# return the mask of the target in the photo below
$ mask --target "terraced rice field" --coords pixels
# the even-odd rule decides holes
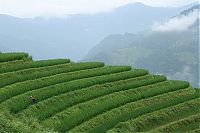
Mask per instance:
[[[0,53],[0,132],[4,133],[9,132],[66,132],[74,133],[81,132],[102,133],[106,132],[110,133],[119,132],[200,132],[200,106],[199,89],[192,87],[187,81],[169,80],[163,75],[154,75],[143,69],[134,69],[129,66],[108,66],[101,62],[82,62],[76,63],[72,62],[68,59],[56,59],[36,61],[32,61],[28,54],[24,53]],[[37,102],[33,103],[28,97],[34,96]]]

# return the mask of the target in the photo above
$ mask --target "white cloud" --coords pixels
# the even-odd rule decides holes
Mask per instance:
[[[177,81],[177,79],[181,80],[185,80],[190,81],[190,82],[195,81],[194,76],[193,74],[192,76],[192,67],[186,65],[181,68],[179,69],[181,70],[171,75],[168,75],[168,78],[171,79],[176,79]]]
[[[183,15],[182,16],[173,18],[163,24],[161,24],[157,23],[153,25],[152,30],[155,31],[167,32],[170,31],[182,31],[186,30],[196,22],[199,17],[199,10],[194,10],[194,11],[188,14],[187,16]]]
[[[71,14],[82,13],[94,13],[107,11],[112,10],[112,9],[123,5],[129,3],[137,2],[141,2],[148,5],[155,6],[178,6],[187,4],[195,1],[197,0],[145,0],[0,0],[0,13],[3,14],[7,14],[19,17],[25,17],[46,16],[59,16]]]

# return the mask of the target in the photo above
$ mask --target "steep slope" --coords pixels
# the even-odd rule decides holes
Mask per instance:
[[[179,14],[163,24],[154,27],[152,31],[141,32],[137,34],[133,34],[117,35],[118,36],[111,35],[107,37],[102,41],[97,46],[93,48],[83,60],[88,61],[102,61],[108,64],[117,65],[130,65],[136,67],[145,68],[149,70],[154,73],[161,73],[167,75],[171,79],[181,79],[190,81],[194,86],[199,87],[199,29],[198,31],[199,24],[198,15],[199,9],[199,5],[197,5],[184,11]],[[117,46],[120,45],[120,47]]]
[[[186,131],[198,130],[199,118],[199,89],[192,88],[188,82],[176,80],[167,80],[165,76],[159,75],[152,75],[147,70],[132,68],[129,66],[105,66],[104,63],[98,62],[73,63],[66,59],[60,59],[37,61],[31,61],[24,58],[18,61],[20,53],[14,53],[16,57],[13,61],[13,53],[0,53],[0,57],[7,57],[0,64],[0,77],[1,81],[0,94],[0,130],[2,133],[7,132],[42,132],[95,132],[104,133],[102,132],[147,131]],[[34,103],[30,96],[35,97]]]

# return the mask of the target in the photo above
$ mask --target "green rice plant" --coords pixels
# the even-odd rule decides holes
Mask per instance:
[[[198,129],[200,128],[200,113],[193,115],[179,120],[168,124],[160,127],[152,131],[157,132],[187,132]]]
[[[188,82],[178,81],[165,81],[167,82],[163,82],[158,85],[157,84],[149,86],[142,87],[134,89],[112,93],[112,94],[97,98],[90,101],[85,102],[71,107],[62,112],[61,112],[50,118],[44,121],[46,122],[43,123],[52,123],[51,126],[53,126],[56,130],[60,131],[64,131],[68,130],[85,121],[91,118],[92,117],[109,110],[123,105],[129,102],[140,100],[142,99],[171,91],[173,91],[185,88],[189,86]],[[52,121],[56,120],[55,121],[55,122]]]
[[[49,66],[38,68],[32,68],[19,71],[13,72],[9,72],[4,74],[0,74],[0,79],[4,82],[0,82],[0,87],[2,87],[13,84],[19,82],[25,81],[27,80],[31,80],[43,77],[51,76],[52,75],[59,74],[65,72],[65,73],[74,70],[76,70],[76,68],[80,69],[80,67],[84,69],[85,67],[87,68],[89,64],[89,66],[100,67],[104,66],[104,64],[99,62],[95,62],[91,63],[83,63],[63,64],[59,65]]]
[[[129,77],[129,78],[146,75],[149,72],[147,71],[138,69],[132,70],[134,71],[119,72],[119,70],[117,69],[108,69],[107,74],[109,74],[110,75],[96,76],[102,71],[96,71],[89,73],[90,72],[86,73],[88,77],[92,77],[73,81],[59,84],[54,85],[31,91],[28,92],[17,96],[10,99],[1,104],[3,107],[7,107],[11,112],[16,113],[24,109],[32,104],[27,98],[31,95],[35,96],[37,99],[39,101],[64,93],[71,91],[72,91],[87,87],[97,84],[105,83],[107,82],[116,81],[116,78],[119,79],[118,75],[122,79],[126,78],[124,77]],[[118,72],[115,74],[110,74],[112,73],[116,72],[114,71]],[[103,72],[104,74],[106,73],[104,72]]]
[[[28,60],[20,60],[12,61],[4,62],[0,62],[0,69],[5,69],[3,68],[9,67],[20,64],[24,64],[30,62],[34,62],[31,60],[26,59]]]
[[[195,129],[194,129],[187,132],[188,133],[199,133],[200,131],[200,127]]]
[[[188,100],[196,98],[198,96],[194,89],[190,88],[185,88],[187,89],[183,89],[176,91],[167,93],[144,99],[143,99],[139,101],[129,103],[119,107],[119,106],[111,110],[98,115],[94,115],[93,118],[92,118],[85,122],[82,121],[81,124],[70,130],[70,132],[84,132],[91,133],[95,132],[96,133],[100,133],[105,132],[112,128],[120,122],[126,121],[130,119],[132,119],[144,114],[152,112],[158,110],[184,102]],[[64,122],[65,119],[69,116],[73,115],[73,112],[67,112],[69,113],[64,115],[66,116],[53,117],[55,118],[50,120],[52,121],[48,121],[49,126],[53,126],[56,130],[61,131],[68,131],[66,127],[68,127],[68,123]],[[84,109],[84,117],[88,116],[89,112],[88,114]],[[72,123],[74,120],[76,123],[76,119],[71,119]],[[77,118],[81,117],[77,114]],[[47,122],[43,123],[47,126]],[[78,112],[81,112],[80,108]],[[122,99],[120,98],[120,100],[124,100]]]
[[[47,132],[46,133],[50,131],[50,130],[46,128],[41,126],[41,124],[37,123],[36,120],[27,118],[20,118],[20,119],[14,116],[8,112],[9,111],[3,110],[1,108],[0,113],[0,133],[43,133]],[[53,133],[52,131],[51,133]]]
[[[32,106],[31,106],[22,112],[22,114],[27,116],[28,117],[34,117],[43,120],[50,117],[55,114],[75,104],[96,98],[105,95],[107,95],[114,92],[131,89],[138,87],[144,86],[145,85],[149,85],[154,83],[158,83],[166,80],[166,76],[154,76],[149,75],[141,77],[135,78],[134,78],[126,80],[125,79],[118,81],[110,83],[103,84],[101,85],[97,85],[83,89],[75,91],[70,92],[65,94],[63,94],[50,98]]]
[[[91,73],[97,76],[117,72],[127,71],[131,70],[131,67],[115,66],[109,66],[97,68],[94,68],[97,66],[95,66],[91,63],[92,64],[87,64],[85,67],[84,64],[80,65],[75,65],[77,66],[72,67],[71,71],[76,71],[74,72],[65,73],[54,75],[55,76],[46,77],[34,80],[31,80],[14,84],[9,86],[3,87],[5,88],[0,89],[0,103],[14,96],[24,93],[28,91],[34,90],[45,87],[70,81],[85,78],[87,78],[91,76]],[[80,70],[82,70],[81,71],[77,71]],[[83,70],[80,69],[85,69]]]
[[[35,68],[49,66],[58,65],[68,63],[71,61],[68,59],[52,59],[50,60],[46,60],[34,61],[30,62],[29,60],[29,62],[19,63],[18,64],[16,63],[12,65],[9,64],[9,65],[0,66],[0,73],[10,72],[24,69]]]
[[[11,119],[13,120],[11,120],[6,117],[10,117],[8,118],[13,117],[13,116],[8,115],[10,116],[8,116],[4,114],[0,113],[0,132],[3,133],[9,133],[20,132],[24,132],[31,133],[29,129],[28,131],[28,127],[26,127],[23,125],[24,124],[16,120]]]
[[[114,131],[118,131],[123,132],[121,131],[136,132],[146,132],[152,129],[156,128],[160,126],[172,122],[170,121],[175,121],[182,118],[199,112],[200,102],[200,98],[198,98],[196,99],[190,100],[183,103],[166,108],[153,112],[146,114],[134,119],[129,120],[125,122],[120,123],[115,127]]]
[[[12,52],[14,53],[0,53],[0,62],[4,62],[18,60],[24,59],[29,57],[28,53],[16,53]]]

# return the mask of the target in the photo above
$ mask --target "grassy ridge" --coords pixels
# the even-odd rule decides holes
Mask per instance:
[[[145,99],[145,98],[140,100],[140,101],[129,103],[125,105],[106,112],[91,119],[90,120],[85,122],[71,130],[71,132],[88,132],[94,133],[92,132],[99,133],[105,132],[108,130],[112,128],[120,122],[126,121],[132,118],[134,118],[144,114],[147,113],[171,106],[197,97],[198,96],[196,92],[190,88],[180,90],[159,95]],[[58,118],[61,119],[63,118]]]
[[[20,60],[5,62],[0,62],[0,69],[8,68],[9,67],[21,64],[25,64],[30,62],[34,62],[30,59],[26,59],[28,60]]]
[[[71,106],[88,100],[115,92],[123,90],[125,90],[142,86],[147,85],[154,83],[165,81],[167,79],[163,76],[151,76],[149,75],[147,76],[136,78],[109,83],[94,86],[79,90],[64,94],[50,98],[44,101],[32,106],[24,111],[22,112],[28,117],[35,117],[41,120],[43,120]]]
[[[90,78],[82,79],[64,83],[54,85],[39,89],[28,92],[18,96],[12,98],[8,100],[1,104],[5,107],[9,107],[7,108],[12,112],[16,113],[30,105],[31,105],[31,102],[28,100],[27,99],[28,96],[32,95],[36,97],[38,101],[40,101],[51,97],[54,96],[71,91],[80,89],[82,88],[91,86],[97,84],[114,81],[116,77],[118,80],[118,76],[121,76],[122,79],[126,77],[134,77],[142,75],[146,75],[147,71],[143,70],[140,70],[128,71],[126,66],[123,70],[122,66],[121,68],[111,69],[107,69],[107,71],[102,71],[102,74],[105,76],[98,76],[96,75],[100,75],[101,71],[98,72],[97,70],[93,72],[83,74],[85,75],[89,75],[86,77],[92,77]],[[19,104],[16,105],[16,100]],[[116,72],[118,74],[111,74]],[[123,72],[121,71],[127,71],[128,72]],[[120,71],[122,72],[120,73],[118,72]],[[110,74],[110,75],[106,75],[106,74]]]
[[[7,114],[3,113],[5,114],[1,114],[0,112],[0,132],[3,133],[15,133],[24,132],[31,133],[29,129],[28,128],[28,127],[25,128],[23,124],[24,123],[19,123],[19,121],[17,121],[11,120],[6,117],[8,117]],[[13,116],[8,116],[11,117]]]
[[[29,91],[53,85],[64,82],[68,82],[69,81],[74,80],[79,77],[80,77],[80,74],[83,73],[89,69],[95,69],[100,68],[104,66],[102,63],[78,63],[76,64],[70,65],[66,68],[65,68],[57,70],[55,71],[59,72],[55,75],[47,77],[40,78],[38,79],[25,81],[10,85],[0,89],[0,103],[14,96],[18,95],[27,91]],[[128,70],[132,69],[130,67],[126,67],[127,71]],[[86,70],[84,71],[79,71],[81,70]],[[53,72],[49,72],[50,74]],[[87,76],[86,74],[85,76]],[[60,73],[62,74],[59,74]]]
[[[193,100],[187,101],[183,103],[160,110],[146,114],[135,119],[132,119],[122,123],[118,124],[113,130],[113,131],[120,132],[143,132],[148,131],[164,124],[166,124],[172,121],[177,120],[183,117],[194,114],[199,112],[200,102],[200,98],[198,98]]]
[[[50,130],[44,127],[43,127],[38,123],[34,120],[33,119],[21,118],[20,119],[14,116],[6,110],[1,109],[0,112],[0,133],[42,133],[49,132]],[[53,133],[52,131],[51,133]]]
[[[24,69],[33,68],[48,66],[56,65],[61,64],[69,63],[71,61],[68,59],[54,59],[50,60],[44,60],[29,62],[31,61],[22,63],[18,62],[20,63],[15,63],[11,65],[12,64],[2,65],[1,65],[0,69],[0,73],[10,72]]]
[[[6,73],[4,74],[0,74],[0,79],[1,79],[5,82],[0,82],[0,87],[2,87],[13,84],[18,82],[22,82],[23,81],[36,79],[38,78],[45,77],[57,74],[69,72],[75,70],[76,70],[77,66],[79,71],[80,69],[80,67],[84,69],[85,67],[87,68],[89,64],[90,68],[92,66],[100,67],[104,66],[104,64],[99,62],[100,63],[95,62],[97,63],[86,63],[68,64],[63,64],[59,65],[49,66],[38,68],[32,68],[19,71]]]
[[[0,62],[6,62],[11,61],[24,59],[29,57],[30,56],[26,53],[21,53],[17,52],[19,53],[0,53]]]
[[[83,132],[91,133],[116,132],[199,132],[200,114],[199,108],[200,104],[199,89],[192,88],[188,82],[175,80],[167,80],[165,76],[157,75],[151,75],[147,70],[141,69],[133,69],[129,66],[106,66],[101,62],[84,62],[76,63],[72,62],[68,59],[58,59],[34,61],[27,53],[0,53],[0,132],[4,133],[23,132],[27,133],[60,132],[68,132],[72,133]],[[33,103],[28,97],[32,95],[37,99],[37,103]]]
[[[183,119],[179,120],[175,122],[173,122],[158,128],[155,130],[152,131],[157,132],[185,132],[197,129],[199,129],[200,117],[200,113],[193,115]]]
[[[189,131],[187,132],[189,133],[199,133],[200,131],[200,127]]]
[[[45,125],[51,124],[49,126],[53,126],[56,130],[61,131],[69,130],[78,124],[81,124],[81,122],[85,121],[94,116],[105,111],[107,111],[111,109],[133,101],[141,100],[141,99],[153,96],[171,91],[180,89],[188,87],[188,83],[186,82],[173,81],[169,81],[161,83],[158,85],[153,85],[145,87],[138,88],[125,91],[116,92],[106,96],[97,98],[87,102],[76,105],[64,111],[57,114],[51,118],[44,121]]]

